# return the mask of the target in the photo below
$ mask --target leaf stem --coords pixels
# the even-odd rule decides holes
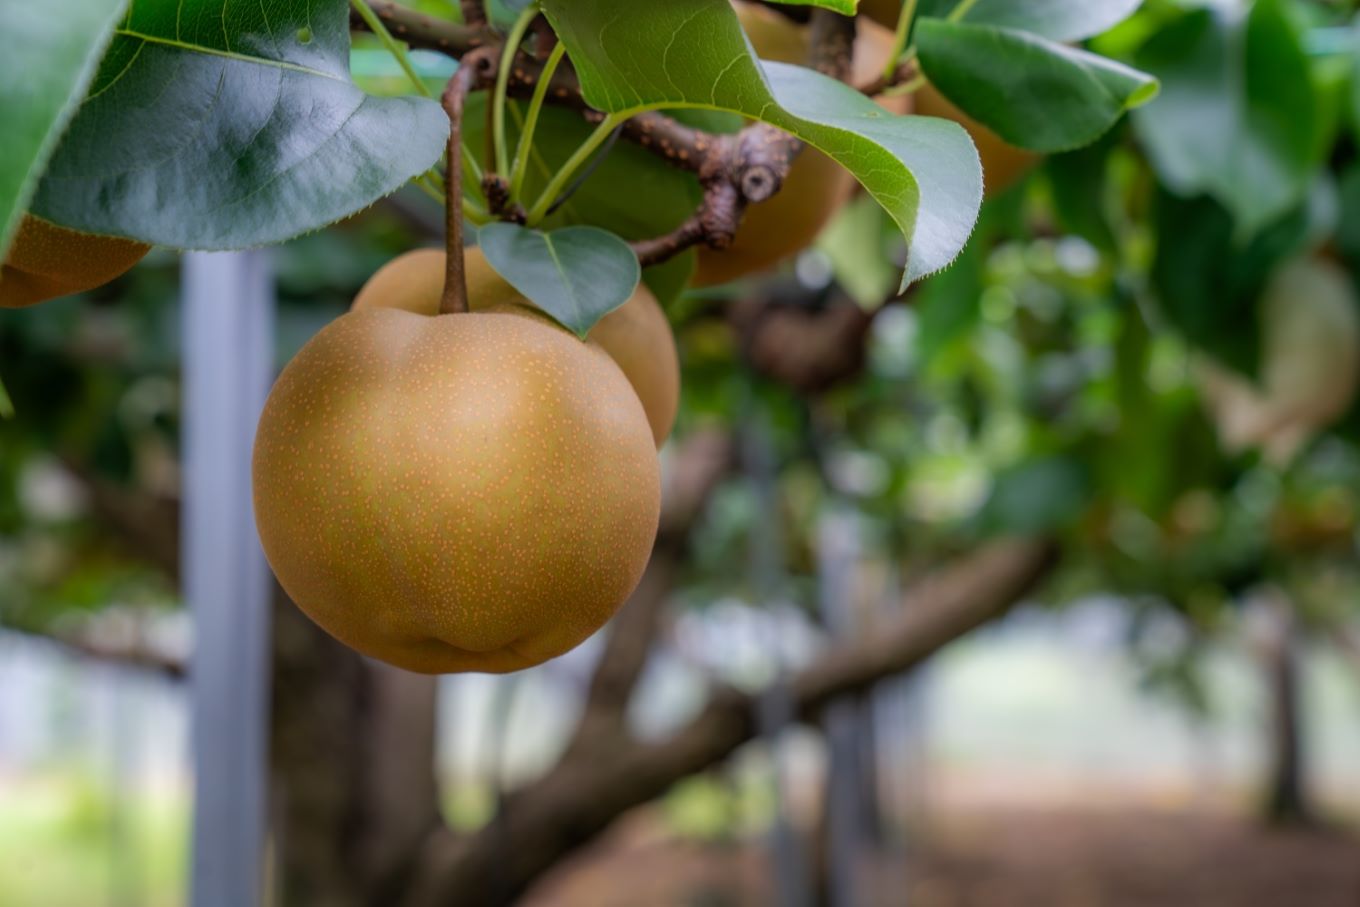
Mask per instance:
[[[493,138],[496,172],[502,175],[508,175],[510,171],[509,154],[506,137],[505,118],[509,82],[515,56],[521,48],[529,27],[539,12],[539,2],[531,2],[516,20],[505,43],[496,80],[493,102]]]
[[[918,74],[906,82],[891,87],[882,93],[882,97],[897,97],[912,94],[924,87],[928,81],[923,74]]]
[[[351,0],[351,4],[367,26],[396,60],[416,89],[422,96],[430,98],[434,95],[417,73],[408,55],[405,47],[393,37],[382,21],[365,0]]]
[[[893,47],[887,61],[883,75],[887,79],[891,80],[907,47],[915,17],[918,0],[906,0],[899,17]]]
[[[564,164],[541,194],[529,213],[527,219],[529,225],[533,226],[542,220],[573,176],[622,123],[629,119],[629,114],[614,113],[608,115]]]
[[[960,0],[947,17],[947,21],[953,23],[960,22],[971,10],[979,0]]]
[[[530,153],[538,120],[553,77],[565,54],[565,45],[559,41],[554,47],[545,64],[534,91],[520,135],[515,159],[511,173],[510,197],[512,201],[518,201],[522,192]]]

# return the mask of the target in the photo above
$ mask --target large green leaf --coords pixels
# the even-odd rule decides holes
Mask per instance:
[[[1245,19],[1222,10],[1196,10],[1177,19],[1149,41],[1136,57],[1139,65],[1161,78],[1164,96],[1136,116],[1135,126],[1163,183],[1182,195],[1209,193],[1235,215],[1243,232],[1249,235],[1301,201],[1320,162],[1318,109],[1307,58],[1293,24],[1278,0],[1259,0]]]
[[[1031,32],[1057,41],[1068,42],[1077,41],[1103,33],[1128,18],[1141,5],[1142,0],[998,0],[978,0],[967,12],[963,19],[966,23],[1005,27]],[[947,16],[958,4],[958,0],[925,0],[920,7],[923,16]]]
[[[1048,158],[1044,167],[1051,191],[1054,213],[1065,230],[1080,236],[1105,253],[1115,254],[1118,246],[1112,212],[1119,210],[1111,201],[1112,182],[1109,178],[1110,158],[1127,137],[1119,130],[1110,132],[1097,143],[1075,151]]]
[[[0,27],[0,118],[3,122],[4,139],[0,143],[0,258],[5,250],[65,124],[89,85],[114,27],[122,15],[127,0],[52,0],[42,3],[13,2],[5,6]]]
[[[479,230],[478,241],[488,263],[510,284],[551,317],[584,338],[600,319],[629,300],[639,283],[639,262],[627,243],[607,231],[592,227],[569,227],[545,233],[508,223],[491,223]]]
[[[727,0],[673,0],[639,10],[635,0],[545,0],[544,9],[574,62],[586,101],[596,108],[623,116],[660,108],[704,108],[734,112],[778,126],[824,152],[850,170],[889,213],[908,240],[910,252],[902,287],[947,265],[965,245],[982,200],[982,174],[977,154],[966,134],[955,123],[924,117],[894,117],[850,87],[801,67],[758,62]]]
[[[1113,126],[1125,112],[1151,100],[1157,93],[1157,83],[1152,77],[1106,58],[1012,29],[926,19],[918,24],[916,35],[922,69],[932,84],[962,110],[989,127],[1011,145],[1045,153],[1070,150],[1091,143]]]
[[[52,160],[34,200],[34,211],[58,223],[91,232],[122,235],[177,248],[229,249],[281,241],[322,226],[360,210],[437,162],[447,135],[448,121],[436,102],[417,98],[373,98],[355,87],[348,74],[348,7],[345,0],[247,4],[212,0],[139,0],[119,27],[90,92]]]

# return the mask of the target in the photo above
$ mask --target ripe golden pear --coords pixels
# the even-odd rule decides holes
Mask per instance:
[[[769,200],[749,207],[731,247],[721,251],[700,247],[694,285],[703,287],[725,283],[769,269],[809,247],[854,193],[857,182],[847,170],[820,151],[805,149],[794,162],[780,191]],[[734,2],[734,6],[755,51],[764,60],[805,65],[809,56],[810,38],[808,29],[770,9],[753,3]],[[895,35],[872,22],[860,20],[854,56],[854,83],[865,85],[881,73],[892,50]],[[901,96],[879,100],[886,110],[901,116],[911,112],[911,97]]]
[[[83,233],[65,228],[29,214],[21,221],[6,259],[0,267],[0,308],[20,308],[95,288],[109,282],[129,270],[147,254],[151,247],[128,239]]]
[[[952,120],[963,126],[969,133],[979,153],[983,168],[986,197],[991,198],[1012,187],[1039,164],[1042,158],[1039,154],[1010,145],[989,128],[967,115],[928,83],[915,93],[915,110],[916,114]]]
[[[1316,434],[1345,415],[1354,401],[1360,380],[1360,305],[1346,272],[1326,259],[1300,258],[1283,265],[1269,282],[1260,302],[1262,349],[1259,383],[1207,361],[1198,364],[1197,376],[1203,396],[1225,446],[1233,452],[1259,446],[1273,463],[1286,463]]]
[[[663,445],[671,432],[679,407],[680,385],[679,363],[674,338],[665,315],[654,295],[641,283],[629,301],[600,320],[587,338],[601,347],[618,364],[641,401],[658,448]],[[376,308],[398,308],[424,315],[437,315],[443,290],[446,257],[442,249],[423,249],[406,253],[389,262],[370,279],[357,296],[352,307],[355,311]],[[515,312],[550,320],[523,297],[490,266],[480,248],[465,249],[465,263],[471,308],[475,311],[499,311],[508,307]]]
[[[425,316],[398,309],[372,308],[346,314],[322,330],[282,372],[260,419],[253,461],[254,503],[259,533],[270,564],[287,594],[320,626],[362,654],[420,673],[507,672],[528,668],[570,650],[600,628],[629,597],[647,564],[657,528],[660,504],[659,463],[642,406],[619,369],[605,353],[556,325],[506,312]]]

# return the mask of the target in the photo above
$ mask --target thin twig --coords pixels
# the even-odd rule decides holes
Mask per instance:
[[[487,15],[485,9],[484,0],[460,0],[460,7],[464,23],[471,25],[485,25],[487,21]]]

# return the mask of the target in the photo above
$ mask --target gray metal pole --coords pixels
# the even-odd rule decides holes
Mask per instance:
[[[184,443],[185,451],[183,569],[186,596],[194,617],[196,642],[190,666],[195,796],[191,882],[191,907],[250,907],[261,904],[265,850],[267,710],[270,579],[255,530],[251,504],[250,459],[256,422],[273,376],[274,289],[268,253],[254,252],[185,255],[183,277],[184,349]]]
[[[828,897],[831,907],[856,907],[863,902],[857,876],[863,841],[858,803],[861,792],[861,761],[857,736],[859,707],[853,698],[840,698],[828,705],[823,714],[828,746],[827,810],[828,856]],[[859,528],[856,518],[837,504],[819,519],[817,538],[817,557],[820,609],[824,623],[832,637],[847,638],[855,633],[852,597],[855,592],[855,571],[859,556]]]
[[[781,745],[796,716],[784,660],[783,641],[777,630],[770,650],[775,661],[774,677],[757,698],[756,719],[759,733],[767,747],[771,766],[774,810],[769,843],[775,882],[775,904],[779,907],[804,907],[812,902],[808,867],[788,807],[788,759]],[[766,608],[777,628],[775,607],[785,593],[784,541],[779,510],[776,458],[768,415],[758,397],[749,393],[743,405],[743,455],[745,470],[756,491],[760,521],[753,529],[750,554],[750,575],[758,603]]]

